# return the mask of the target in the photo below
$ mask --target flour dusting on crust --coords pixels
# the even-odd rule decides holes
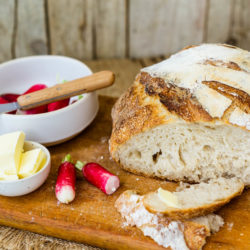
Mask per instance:
[[[175,221],[172,221],[168,226],[168,227],[161,225],[161,224],[156,227],[149,226],[145,226],[141,228],[145,236],[149,236],[150,237],[156,242],[160,245],[164,246],[166,248],[170,246],[173,250],[188,250],[188,248],[185,242],[183,233],[180,229],[181,224]]]
[[[142,196],[138,195],[134,193],[130,193],[130,195],[126,197],[126,195],[120,197],[116,203],[116,206],[121,214],[126,220],[127,224],[131,226],[135,226],[139,228],[143,231],[144,235],[150,237],[160,245],[166,247],[170,247],[174,250],[184,250],[188,249],[184,237],[183,230],[183,226],[180,222],[176,221],[169,221],[168,226],[164,225],[159,221],[162,216],[161,216],[148,212],[143,205]]]
[[[250,114],[248,114],[242,111],[241,109],[237,108],[231,113],[231,114],[229,119],[230,123],[240,126],[244,127],[248,130],[250,130]]]
[[[122,216],[126,221],[126,225],[131,226],[135,226],[143,232],[145,236],[149,236],[151,238],[158,244],[164,247],[170,247],[174,250],[183,250],[187,249],[194,250],[201,249],[206,242],[206,237],[210,236],[210,232],[217,231],[223,224],[223,219],[219,216],[212,214],[198,218],[197,221],[193,220],[182,220],[184,221],[175,220],[158,213],[157,214],[149,212],[143,205],[143,200],[146,196],[141,196],[132,190],[127,190],[121,194],[119,198],[115,201],[115,206]],[[123,222],[122,227],[126,226]]]
[[[225,112],[232,103],[232,98],[240,100],[237,91],[244,93],[245,98],[244,102],[248,110],[250,109],[250,53],[242,49],[221,44],[203,44],[201,45],[192,47],[181,51],[173,55],[168,59],[156,64],[142,69],[141,72],[147,73],[154,78],[159,78],[165,81],[166,85],[170,84],[179,88],[183,88],[190,92],[193,97],[197,98],[203,109],[207,111],[212,118],[222,118]],[[204,82],[216,82],[217,90],[212,89],[203,85]],[[223,92],[220,86],[224,84],[234,90],[232,91]]]

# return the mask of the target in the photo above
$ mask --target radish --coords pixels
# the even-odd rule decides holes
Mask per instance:
[[[0,96],[0,104],[7,104],[8,102],[6,99]]]
[[[18,115],[30,115],[37,114],[46,113],[47,111],[47,105],[42,105],[44,106],[41,106],[27,110],[17,110],[16,113]]]
[[[6,100],[11,103],[12,102],[16,102],[18,97],[21,96],[19,94],[7,93],[8,94],[3,94],[2,97]]]
[[[5,99],[8,103],[15,102],[16,102],[17,98],[21,95],[10,93],[6,93],[8,94],[3,94],[1,97]],[[9,114],[16,114],[16,110],[13,111],[9,112],[7,113]]]
[[[69,99],[64,99],[66,100],[63,100],[51,103],[48,104],[48,112],[54,111],[65,107],[69,105]]]
[[[39,84],[36,84],[30,87],[27,91],[22,94],[23,95],[37,91],[43,89],[47,88],[48,87],[44,84],[43,84],[37,83]]]
[[[3,94],[0,98],[0,104],[6,104],[10,102],[3,97],[4,96]],[[17,112],[15,111],[11,111],[11,112],[6,113],[8,114],[14,114]]]
[[[24,110],[19,110],[15,113],[18,114],[23,114],[28,115],[35,114],[46,113],[47,111],[47,105],[44,105],[31,109],[23,111]],[[47,88],[48,87],[44,84],[36,84],[32,86],[27,90],[27,91],[22,94],[23,95],[30,93]]]
[[[71,160],[71,156],[68,154],[63,160],[58,170],[58,174],[55,191],[57,199],[62,203],[66,203],[66,204],[74,200],[75,196],[75,191],[76,173],[75,166],[72,162]]]
[[[82,172],[87,181],[88,181],[99,189],[106,194],[109,195],[115,192],[118,188],[120,184],[119,178],[108,171],[97,163],[88,163],[84,166],[83,162],[78,161],[75,165],[76,168]]]

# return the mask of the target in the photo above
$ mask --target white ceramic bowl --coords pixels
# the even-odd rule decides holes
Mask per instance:
[[[48,113],[32,115],[22,115],[0,114],[0,134],[23,130],[28,140],[36,141],[46,145],[55,145],[71,138],[79,133],[90,124],[97,114],[98,108],[98,101],[96,92],[84,94],[82,99],[62,109]],[[22,93],[35,83],[43,83],[50,87],[64,80],[71,80],[92,74],[91,70],[83,63],[74,59],[62,56],[35,56],[22,58],[9,61],[0,65],[0,95],[6,93]],[[71,102],[75,99],[71,98]]]
[[[22,179],[16,180],[0,180],[0,195],[7,196],[19,196],[27,194],[35,190],[41,186],[45,181],[47,178],[50,171],[51,163],[50,153],[49,152],[45,147],[38,143],[30,141],[25,141],[24,146],[24,151],[30,150],[36,148],[41,148],[44,152],[46,155],[47,159],[45,164],[41,170],[35,174],[31,176]]]

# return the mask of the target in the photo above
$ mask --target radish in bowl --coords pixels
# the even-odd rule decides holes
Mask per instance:
[[[98,109],[98,99],[95,92],[83,94],[83,97],[79,101],[77,96],[70,98],[69,105],[65,107],[44,113],[36,114],[24,115],[0,114],[0,134],[21,130],[25,132],[28,140],[36,141],[48,145],[53,145],[61,143],[70,139],[78,134],[90,124],[96,116]],[[68,81],[83,77],[92,74],[91,70],[82,62],[74,59],[62,56],[57,56],[47,55],[45,56],[37,56],[15,59],[0,65],[0,95],[6,93],[23,93],[29,89],[33,83],[41,83],[46,84],[49,88],[58,83],[57,75]]]

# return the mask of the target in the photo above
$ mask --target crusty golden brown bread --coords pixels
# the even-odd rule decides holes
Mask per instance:
[[[161,63],[142,69],[132,86],[117,101],[112,111],[113,127],[110,142],[110,152],[113,159],[119,163],[122,168],[131,172],[147,176],[180,181],[199,182],[220,177],[241,177],[246,186],[250,184],[250,59],[250,53],[233,46],[218,44],[204,44],[199,46],[193,46],[181,51]]]

